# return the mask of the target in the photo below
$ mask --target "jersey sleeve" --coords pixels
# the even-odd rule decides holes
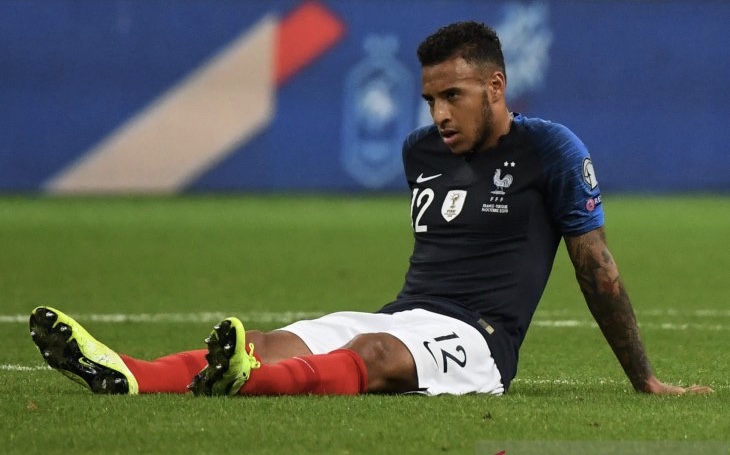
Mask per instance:
[[[409,188],[413,189],[415,179],[409,167],[410,160],[408,158],[410,153],[414,147],[419,141],[423,140],[426,136],[434,131],[434,127],[431,125],[427,126],[421,127],[410,132],[403,142],[402,149],[402,156],[404,172]]]
[[[604,225],[604,215],[598,183],[589,152],[581,140],[571,131],[563,125],[541,121],[540,127],[535,130],[535,136],[543,163],[546,189],[546,199],[553,219],[563,235],[574,236],[589,232]]]

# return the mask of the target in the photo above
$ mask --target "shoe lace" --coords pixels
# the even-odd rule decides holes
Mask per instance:
[[[253,342],[248,344],[248,349],[247,353],[249,357],[250,361],[251,369],[255,369],[260,368],[261,363],[260,362],[256,357],[254,354],[254,346]]]

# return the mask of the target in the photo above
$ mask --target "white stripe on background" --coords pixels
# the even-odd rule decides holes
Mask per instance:
[[[182,188],[269,124],[273,116],[276,91],[274,71],[274,61],[278,20],[273,17],[266,17],[203,66],[191,74],[84,154],[80,159],[47,182],[45,188],[54,193],[174,192]]]

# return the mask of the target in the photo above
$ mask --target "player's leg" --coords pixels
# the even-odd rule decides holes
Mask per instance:
[[[193,380],[189,388],[197,395],[267,395],[320,394],[355,394],[363,391],[366,383],[364,364],[354,352],[347,350],[336,351],[326,355],[313,355],[308,348],[298,356],[302,343],[301,338],[287,331],[277,331],[266,334],[255,332],[255,338],[267,346],[271,353],[270,360],[286,354],[293,354],[292,358],[284,358],[272,363],[266,363],[253,351],[258,348],[248,337],[240,320],[232,316],[216,325],[206,341],[208,348],[208,364]],[[276,346],[283,340],[292,340],[300,348]]]
[[[192,379],[197,374],[208,364],[206,359],[207,349],[199,349],[172,354],[150,361],[141,360],[124,355],[120,355],[124,362],[137,379],[139,384],[139,393],[187,393]],[[270,363],[298,355],[306,355],[310,353],[305,344],[296,336],[288,332],[275,331],[266,333],[258,331],[247,331],[246,336],[248,342],[253,342],[257,348],[255,356],[259,361]]]
[[[249,341],[241,323],[235,318],[230,318],[216,326],[208,339],[208,366],[198,374],[190,387],[197,395],[283,395],[308,393],[345,395],[366,392],[403,392],[416,390],[417,378],[414,360],[405,345],[393,336],[386,333],[369,333],[369,331],[389,327],[391,315],[345,312],[332,314],[312,321],[301,321],[286,327],[277,332],[283,337],[294,336],[306,345],[311,355],[297,355],[272,363],[260,362],[253,352],[256,344]]]
[[[31,336],[48,365],[94,392],[101,394],[176,393],[186,393],[190,379],[207,364],[205,357],[206,351],[201,349],[173,354],[151,361],[140,360],[115,352],[88,333],[81,324],[59,310],[49,307],[39,307],[34,309],[30,317],[30,330]]]
[[[118,394],[155,393],[187,393],[192,378],[207,365],[205,349],[191,350],[172,354],[150,361],[135,358],[116,352],[97,340],[85,330],[81,324],[59,310],[49,307],[37,307],[30,316],[30,329],[32,338],[47,363],[53,368],[96,393]],[[311,354],[304,343],[296,336],[288,332],[251,332],[251,340],[257,342],[257,351],[264,361],[277,361],[287,356]]]
[[[368,382],[366,392],[383,393],[404,393],[418,390],[418,378],[415,361],[411,353],[403,342],[389,333],[380,332],[358,335],[343,348],[352,350],[363,360],[367,373]]]
[[[228,394],[271,395],[310,393],[317,394],[350,394],[367,392],[386,393],[418,392],[429,395],[479,393],[502,394],[504,390],[500,375],[485,339],[476,328],[460,320],[423,310],[416,309],[389,315],[345,312],[332,314],[313,321],[302,321],[283,328],[298,336],[314,354],[291,358],[271,365],[261,364],[247,371],[247,378],[237,381],[234,387],[225,389]],[[224,361],[211,366],[226,371],[230,365]]]
[[[190,379],[207,364],[205,357],[207,351],[203,349],[198,349],[171,354],[149,361],[120,354],[121,359],[137,380],[140,394],[151,393],[187,393]]]
[[[308,355],[312,354],[307,345],[296,335],[290,332],[283,330],[276,330],[268,332],[263,332],[255,330],[246,330],[245,335],[248,343],[253,343],[256,349],[256,355],[259,360],[264,363],[273,363],[292,357]]]

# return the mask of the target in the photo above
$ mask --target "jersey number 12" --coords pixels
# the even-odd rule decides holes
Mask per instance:
[[[433,190],[429,188],[424,189],[419,192],[420,188],[414,188],[411,203],[411,211],[412,227],[416,233],[423,232],[427,232],[428,226],[424,224],[421,224],[421,219],[427,209],[431,204],[435,198],[435,194]],[[414,219],[414,210],[418,210],[418,212]]]

